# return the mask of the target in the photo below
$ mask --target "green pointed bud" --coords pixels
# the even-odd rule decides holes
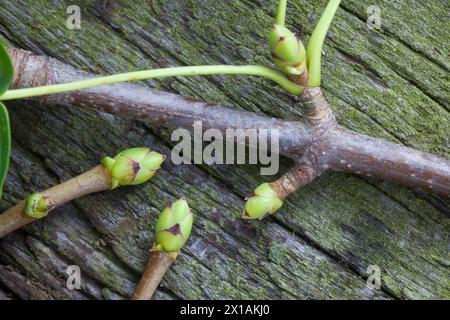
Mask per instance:
[[[105,157],[102,162],[105,167],[111,172],[111,189],[114,189],[119,186],[130,185],[136,185],[144,183],[153,177],[165,159],[165,156],[148,148],[143,147],[141,148],[136,148],[128,149],[119,153],[115,158]]]
[[[306,68],[306,51],[302,42],[290,30],[283,26],[278,25],[274,25],[274,27],[271,31],[269,37],[269,45],[274,63],[287,74],[296,75],[302,74]]]
[[[26,201],[24,210],[25,214],[32,218],[39,219],[45,217],[54,206],[52,199],[50,197],[44,196],[38,193],[33,193],[28,197]]]
[[[193,221],[193,214],[187,203],[186,199],[182,198],[175,202],[169,207],[165,208],[157,221],[155,230],[156,236],[155,245],[153,249],[155,251],[178,252],[186,242],[191,232]]]
[[[282,207],[283,202],[278,196],[269,183],[264,183],[255,190],[253,195],[247,199],[244,212],[242,216],[243,219],[261,219],[266,216],[274,213]]]

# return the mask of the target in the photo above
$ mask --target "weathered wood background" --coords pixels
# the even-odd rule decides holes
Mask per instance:
[[[383,299],[450,298],[449,217],[448,200],[373,179],[343,174],[328,173],[290,197],[280,213],[262,222],[249,223],[239,219],[246,195],[257,185],[275,177],[260,177],[258,166],[176,166],[167,161],[151,183],[94,195],[76,201],[57,210],[45,219],[0,240],[0,298],[124,299],[130,297],[144,267],[153,235],[152,225],[163,207],[177,197],[187,196],[196,216],[193,235],[174,266],[166,276],[156,299],[211,299],[215,298],[286,299],[324,298]],[[104,74],[167,66],[206,64],[271,64],[265,39],[276,9],[276,0],[149,0],[145,1],[3,0],[0,9],[0,34],[12,45],[51,56],[84,70]],[[354,130],[410,146],[449,158],[449,66],[448,1],[373,0],[381,9],[382,31],[369,31],[366,26],[367,2],[344,0],[326,41],[324,64],[324,88],[341,124]],[[112,155],[124,148],[145,145],[169,155],[171,145],[169,131],[146,124],[88,111],[19,101],[7,103],[12,117],[13,149],[11,168],[1,209],[11,206],[31,192],[41,190],[93,167],[104,155]],[[303,120],[299,100],[261,79],[250,77],[216,77],[179,78],[145,82],[152,87],[282,118]],[[295,0],[288,5],[288,25],[306,40],[327,1]],[[82,291],[66,289],[67,265],[79,265],[82,272]],[[66,7],[78,4],[82,12],[81,30],[66,29]],[[367,269],[371,264],[381,267],[382,290],[372,290],[366,287]],[[283,171],[291,164],[283,160]]]

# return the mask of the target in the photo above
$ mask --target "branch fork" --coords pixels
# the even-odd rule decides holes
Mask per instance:
[[[280,1],[277,15],[276,24],[269,37],[269,44],[275,64],[281,68],[289,78],[304,89],[300,96],[302,102],[305,117],[312,129],[312,141],[296,165],[276,181],[269,184],[265,183],[256,189],[254,194],[248,198],[242,218],[247,219],[261,219],[276,212],[282,205],[284,199],[292,193],[313,181],[325,168],[318,165],[318,152],[325,153],[327,151],[320,151],[323,138],[338,126],[331,108],[320,87],[320,66],[321,50],[326,33],[339,4],[340,0],[331,0],[312,36],[306,52],[300,39],[284,26],[286,5],[286,1]],[[262,187],[268,196],[264,197],[257,192]],[[276,207],[270,206],[271,202],[277,203]],[[312,67],[314,72],[309,72],[308,66]]]

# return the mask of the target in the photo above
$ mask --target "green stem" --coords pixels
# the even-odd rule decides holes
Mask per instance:
[[[187,76],[207,75],[226,74],[262,76],[277,83],[286,90],[292,94],[299,95],[303,92],[303,88],[291,81],[280,72],[274,70],[266,67],[254,65],[242,66],[216,65],[210,66],[196,66],[178,67],[157,69],[141,71],[119,74],[79,81],[68,83],[30,88],[11,90],[7,91],[0,97],[0,101],[18,99],[60,93],[116,83],[123,82],[177,76]]]
[[[280,0],[279,2],[276,19],[276,24],[282,26],[286,25],[285,24],[286,12],[287,4],[287,0]]]
[[[315,28],[307,46],[307,60],[309,76],[308,77],[308,85],[314,87],[319,87],[321,84],[321,59],[323,46],[326,35],[335,14],[340,4],[341,0],[330,0],[324,12]]]

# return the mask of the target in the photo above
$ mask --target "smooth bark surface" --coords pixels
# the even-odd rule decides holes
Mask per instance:
[[[327,145],[323,149],[326,154],[318,161],[328,168],[341,171],[366,175],[397,182],[397,183],[416,187],[429,192],[436,192],[445,196],[450,196],[450,161],[442,158],[378,139],[358,134],[338,127],[327,139]]]
[[[173,129],[184,128],[192,129],[196,121],[201,121],[203,131],[212,128],[219,130],[225,135],[227,129],[256,129],[279,130],[281,152],[295,159],[301,157],[303,152],[312,142],[311,127],[300,122],[291,122],[226,107],[216,103],[196,101],[195,99],[166,92],[154,90],[135,84],[120,83],[88,89],[34,98],[43,103],[63,105],[69,107],[80,107],[108,113]],[[78,70],[49,57],[36,55],[31,52],[18,49],[8,49],[16,70],[11,88],[25,88],[65,83],[82,80],[94,77],[94,75]],[[259,132],[255,131],[254,135],[248,134],[249,139],[257,136]]]
[[[289,196],[280,212],[263,222],[247,222],[240,220],[244,203],[243,198],[264,181],[274,181],[277,177],[261,177],[258,166],[177,166],[166,160],[160,173],[148,184],[85,197],[62,207],[44,220],[36,222],[0,240],[0,290],[12,298],[71,298],[122,299],[131,297],[145,267],[157,215],[169,202],[182,196],[187,197],[197,217],[191,239],[165,277],[154,299],[263,298],[350,298],[377,299],[448,298],[449,263],[448,258],[449,215],[448,200],[431,193],[427,194],[369,177],[342,173],[324,173],[313,182]],[[89,1],[82,2],[82,30],[68,30],[65,25],[69,1],[3,1],[0,10],[0,33],[10,41],[10,45],[50,56],[90,73],[105,74],[176,65],[246,63],[271,65],[265,38],[276,10],[275,2],[236,0],[222,2],[209,0],[187,1]],[[367,5],[360,1],[343,1],[324,47],[324,90],[340,124],[351,130],[391,141],[448,159],[449,115],[447,42],[447,19],[441,1],[377,1],[372,3],[382,8],[382,31],[368,30],[366,26]],[[5,210],[36,190],[43,190],[93,167],[100,157],[134,146],[146,144],[168,156],[175,142],[170,141],[170,131],[138,121],[130,121],[103,113],[26,101],[8,102],[13,128],[13,157],[1,208]],[[295,122],[304,119],[300,101],[264,80],[251,77],[217,77],[147,81],[152,88]],[[288,26],[306,39],[327,1],[292,1],[288,7]],[[67,290],[67,266],[76,264],[82,269],[82,290]],[[369,265],[381,268],[382,290],[372,290],[366,286]],[[292,162],[283,159],[281,173],[292,167]]]

